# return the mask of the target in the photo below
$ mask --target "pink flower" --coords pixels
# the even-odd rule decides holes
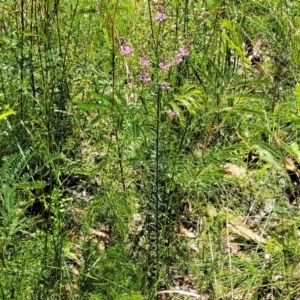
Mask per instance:
[[[158,11],[155,16],[155,21],[158,22],[162,22],[166,20],[167,18],[166,13],[165,15],[164,10],[162,6],[158,6]]]
[[[122,45],[121,48],[121,53],[125,55],[129,55],[129,54],[133,53],[134,50],[129,46],[126,44],[127,45]]]
[[[167,90],[170,89],[170,83],[164,81],[164,82],[161,83],[162,88]]]
[[[182,62],[182,58],[180,57],[176,57],[174,63],[176,66],[180,64]]]
[[[189,54],[190,47],[190,43],[189,43],[182,48],[179,48],[178,51],[175,51],[175,59],[174,64],[177,65],[181,62],[182,62],[182,58],[188,56]]]
[[[121,53],[124,55],[128,55],[134,52],[133,48],[130,47],[126,41],[125,38],[121,37],[120,39],[121,43]]]
[[[161,69],[166,72],[168,72],[171,66],[172,65],[168,64],[167,60],[164,58],[159,64],[160,69]]]
[[[179,117],[179,112],[175,109],[177,108],[172,108],[172,109],[167,111],[167,114],[172,118]]]
[[[142,54],[142,57],[140,61],[141,65],[148,67],[152,66],[151,65],[151,62],[150,61],[146,56],[145,54]]]
[[[143,83],[148,83],[152,81],[149,73],[145,68],[144,70],[143,68],[142,73],[138,78],[139,81]]]
[[[186,48],[181,48],[177,51],[175,51],[176,57],[184,57],[189,55],[189,48],[184,47]]]

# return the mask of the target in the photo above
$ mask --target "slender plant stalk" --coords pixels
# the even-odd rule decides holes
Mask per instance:
[[[35,99],[36,97],[36,88],[34,71],[33,62],[34,44],[34,29],[33,25],[34,15],[34,8],[35,8],[34,4],[34,0],[31,1],[30,10],[31,19],[30,24],[30,32],[31,34],[29,38],[30,40],[30,50],[29,54],[30,68],[30,84],[33,98]],[[32,109],[36,108],[35,107],[35,101],[33,101],[33,105]]]
[[[4,293],[3,287],[1,281],[0,282],[0,287],[2,299],[5,300],[6,298],[5,294]]]
[[[116,5],[115,3],[113,18],[111,22],[111,28],[112,48],[111,56],[112,64],[112,98],[114,102],[115,100],[115,92],[116,70],[115,53],[116,49],[115,48],[115,22],[117,10],[119,4],[119,0],[117,0]],[[118,124],[117,126],[118,120],[118,116],[115,115],[115,133],[117,148],[118,158],[118,162],[120,170],[121,180],[123,191],[127,190],[126,189],[125,178],[124,174],[123,159],[121,149],[120,147],[120,143],[118,131]]]
[[[24,77],[24,58],[25,60],[24,53],[24,46],[25,38],[24,40],[25,28],[25,19],[24,14],[25,16],[24,5],[24,0],[21,0],[21,49],[20,68],[20,75],[21,87],[23,87]],[[20,104],[21,118],[25,117],[24,116],[24,100],[23,91],[21,91],[20,100]]]
[[[155,132],[156,136],[155,143],[155,181],[154,179],[155,185],[154,195],[155,203],[155,238],[156,262],[155,274],[156,278],[156,299],[159,299],[158,293],[158,284],[160,276],[160,224],[159,220],[160,216],[160,204],[162,200],[160,196],[160,135],[161,111],[161,94],[160,87],[158,87],[156,101],[156,119]],[[150,0],[148,0],[148,7],[149,17],[151,32],[152,42],[153,40],[154,51],[156,55],[156,65],[155,67],[157,71],[159,59],[159,36],[155,37],[153,23],[152,19],[151,6]],[[156,78],[157,81],[157,75]]]
[[[159,238],[160,234],[159,229],[159,205],[161,200],[160,197],[160,172],[159,168],[160,162],[160,155],[159,151],[160,141],[160,125],[161,103],[161,97],[160,90],[159,88],[157,97],[156,116],[156,138],[155,159],[155,191],[156,209],[155,211],[156,215],[155,219],[156,225],[155,223],[156,229],[156,281],[158,284],[159,278],[159,264],[160,257],[159,250],[160,252],[159,242]]]

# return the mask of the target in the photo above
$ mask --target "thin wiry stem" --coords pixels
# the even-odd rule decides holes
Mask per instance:
[[[20,77],[21,85],[23,88],[24,74],[24,58],[25,60],[24,53],[24,45],[25,39],[24,41],[25,26],[25,22],[24,13],[25,15],[24,8],[24,0],[21,0],[21,41],[21,50],[20,69]],[[20,94],[20,103],[21,103],[20,107],[21,113],[21,117],[23,117],[24,111],[24,103],[23,90]]]
[[[155,241],[156,247],[155,245],[156,251],[156,292],[158,292],[157,287],[160,275],[159,269],[160,259],[160,249],[159,240],[160,236],[159,225],[159,206],[161,200],[160,197],[160,172],[159,168],[160,162],[160,154],[159,150],[160,144],[160,126],[161,104],[161,94],[159,86],[158,88],[156,103],[156,119],[155,132],[156,136],[155,143],[155,188],[154,192],[155,206]],[[156,40],[155,38],[152,17],[150,0],[148,0],[148,7],[149,17],[151,32],[151,36],[153,41],[154,51],[156,55],[156,61],[157,59],[156,67],[157,69],[159,58],[159,44],[158,35]],[[159,297],[156,293],[156,299],[159,299]]]
[[[115,21],[117,10],[119,4],[118,0],[115,5],[114,13],[112,22],[111,26],[112,44],[112,96],[113,102],[115,99],[115,82],[116,78],[115,76],[116,72],[115,53],[116,49],[115,48]],[[123,159],[121,150],[119,136],[118,131],[118,127],[116,124],[115,134],[117,147],[118,159],[119,166],[120,170],[122,186],[124,192],[126,189],[125,178],[124,174]],[[116,121],[118,117],[119,116],[117,116]]]
[[[156,117],[156,143],[155,154],[156,152],[155,159],[155,193],[156,207],[155,211],[156,217],[155,215],[156,235],[156,265],[157,269],[156,274],[156,282],[158,282],[159,278],[159,233],[160,235],[159,228],[159,207],[160,197],[159,193],[160,181],[160,174],[159,170],[160,158],[159,150],[160,134],[159,135],[160,129],[160,104],[161,100],[160,89],[157,96]]]

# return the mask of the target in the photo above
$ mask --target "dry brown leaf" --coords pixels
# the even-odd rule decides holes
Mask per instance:
[[[75,207],[71,207],[69,210],[75,214],[79,214],[82,215],[86,214],[86,211]]]
[[[223,170],[228,174],[232,176],[240,177],[244,177],[246,174],[246,169],[242,167],[229,163],[227,163],[223,166]]]
[[[189,200],[187,200],[186,204],[187,202],[187,211],[190,213],[194,212],[193,211],[193,209],[192,202]]]
[[[112,135],[108,135],[104,134],[102,137],[103,139],[113,143],[117,142],[116,141],[116,136]]]
[[[136,235],[142,231],[144,223],[144,219],[141,214],[137,213],[134,213],[132,216],[132,220],[130,225],[129,228],[129,233],[135,235]]]
[[[164,290],[166,291],[161,291],[157,292],[158,295],[165,294],[178,294],[191,297],[194,297],[198,299],[204,299],[203,296],[200,295],[195,293],[179,290]]]
[[[108,234],[99,230],[91,228],[90,229],[89,231],[91,235],[95,235],[95,236],[103,238],[108,239],[110,238]]]
[[[236,254],[239,252],[239,248],[238,244],[234,243],[229,243],[228,246],[231,253]]]
[[[68,235],[69,241],[72,243],[74,243],[76,239],[76,237],[75,233],[71,232],[69,232]]]
[[[71,293],[71,285],[69,284],[67,284],[64,286],[65,292],[70,293]]]
[[[300,277],[300,263],[298,263],[296,267],[294,269],[292,273],[292,278],[294,279],[298,279],[299,281]]]
[[[191,281],[190,280],[188,277],[183,277],[182,280],[183,283],[187,283]]]
[[[285,162],[285,167],[286,171],[290,174],[294,174],[296,175],[299,180],[300,178],[300,172],[298,168],[296,166],[292,159],[293,158],[288,157]]]
[[[103,241],[99,243],[98,246],[98,251],[99,253],[103,253],[105,250],[105,245]]]
[[[196,238],[196,235],[182,226],[176,226],[174,230],[175,230],[175,232],[179,233],[180,236],[182,236],[193,239],[194,238]]]
[[[77,284],[71,284],[73,285],[67,284],[64,286],[64,290],[66,294],[72,294],[73,292],[78,290],[79,288]]]
[[[238,235],[243,237],[248,240],[251,240],[257,243],[265,244],[267,243],[266,239],[263,238],[256,233],[254,232],[250,229],[244,226],[235,224],[231,224],[230,221],[227,225],[229,230],[230,230],[237,234]]]
[[[243,252],[238,252],[236,255],[243,261],[247,263],[251,263],[253,261],[251,255],[247,253]]]
[[[196,245],[192,244],[191,246],[190,244],[190,250],[195,251],[193,252],[199,253],[200,251],[200,250]]]
[[[79,275],[79,271],[75,265],[74,264],[70,264],[69,267],[74,275]]]

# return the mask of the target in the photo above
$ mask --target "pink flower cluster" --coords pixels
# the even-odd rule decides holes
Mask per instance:
[[[159,64],[160,69],[166,72],[168,72],[171,66],[171,64],[169,64],[167,60],[164,58]]]
[[[133,48],[130,47],[125,39],[126,38],[121,37],[120,39],[121,45],[121,53],[124,55],[128,55],[134,52]]]
[[[177,66],[182,62],[183,58],[188,56],[190,51],[190,43],[189,43],[175,51],[174,57],[169,61],[165,58],[161,59],[163,60],[157,66],[164,72],[169,72],[171,66]],[[143,53],[140,60],[141,70],[138,80],[143,83],[150,83],[152,80],[150,74],[149,69],[152,65],[151,61],[148,58],[145,53]],[[125,38],[121,36],[120,40],[121,48],[121,53],[124,55],[131,55],[134,51],[132,47],[130,47]],[[161,23],[159,22],[164,22],[167,18],[163,6],[159,4],[158,10],[154,18],[156,22]],[[179,112],[174,108],[166,112],[169,116],[173,118],[179,116]],[[171,87],[169,82],[163,81],[160,84],[161,88],[168,91]]]
[[[142,72],[140,76],[138,78],[139,81],[143,83],[150,83],[152,81],[149,73],[148,68],[151,67],[152,63],[151,62],[143,52],[140,62],[140,63],[142,66]]]
[[[140,61],[141,65],[146,67],[150,67],[152,64],[149,59],[148,59],[144,53],[143,52],[142,57]]]
[[[188,44],[181,48],[180,48],[176,51],[175,52],[175,56],[172,63],[168,62],[168,61],[165,57],[159,64],[159,68],[164,72],[168,72],[170,69],[172,65],[176,66],[180,64],[182,62],[183,58],[188,56],[189,55],[190,47],[190,43],[188,43]],[[168,89],[170,88],[170,84],[166,82],[161,83],[161,85],[164,89]]]
[[[169,83],[165,81],[164,80],[161,84],[162,88],[166,90],[170,89],[170,83]]]
[[[190,43],[189,43],[182,48],[178,48],[180,49],[177,51],[175,51],[175,57],[174,64],[177,65],[181,63],[179,62],[182,62],[183,57],[187,57],[189,55],[190,47]]]
[[[179,113],[176,108],[172,108],[172,109],[167,111],[167,114],[172,118],[174,118],[179,117]]]
[[[155,16],[155,21],[158,22],[164,22],[167,18],[166,13],[165,15],[164,10],[162,6],[160,6],[162,5],[158,6],[158,11]]]
[[[145,67],[142,69],[142,73],[138,78],[138,80],[143,83],[150,83],[152,81],[149,73],[147,69]]]
[[[188,43],[188,44],[181,48],[180,48],[176,51],[175,52],[175,56],[173,60],[173,64],[176,66],[180,64],[182,61],[183,57],[187,57],[189,55],[190,47],[190,43]],[[159,64],[160,69],[166,72],[169,71],[170,68],[172,64],[170,63],[164,58]]]

